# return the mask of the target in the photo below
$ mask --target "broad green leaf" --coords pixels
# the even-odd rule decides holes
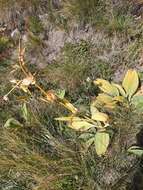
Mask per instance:
[[[123,89],[121,85],[113,83],[112,83],[117,89],[118,87],[118,89],[120,93],[123,97],[126,97],[126,93],[124,89]]]
[[[122,85],[126,92],[129,98],[129,101],[133,95],[137,90],[139,85],[139,78],[137,72],[134,70],[130,70],[132,69],[128,70],[124,78]]]
[[[13,118],[9,118],[4,125],[5,128],[11,128],[12,129],[22,127],[22,124],[20,122]]]
[[[135,107],[137,109],[141,111],[143,111],[143,96],[141,95],[135,95],[134,97],[133,95],[132,102],[132,103]]]
[[[133,146],[129,148],[128,151],[128,152],[136,155],[140,157],[143,155],[143,149],[141,147],[137,146]]]
[[[97,132],[95,136],[95,142],[94,140],[95,144],[95,147],[97,155],[99,155],[100,156],[105,154],[109,145],[110,138],[108,133],[104,132]]]
[[[100,112],[94,112],[96,113],[92,114],[92,119],[98,121],[107,122],[109,118],[107,114]]]
[[[112,96],[119,96],[119,92],[117,88],[113,85],[107,81],[103,79],[97,79],[97,80],[93,82],[97,85],[98,85],[101,90],[106,93]]]

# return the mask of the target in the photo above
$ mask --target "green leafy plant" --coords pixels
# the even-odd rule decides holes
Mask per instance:
[[[93,103],[93,104],[98,107],[105,106],[103,107],[108,108],[112,109],[116,107],[119,103],[126,105],[133,105],[137,108],[142,109],[143,99],[142,92],[142,88],[139,88],[139,78],[138,73],[134,70],[128,70],[123,80],[122,85],[111,82],[111,83],[103,79],[98,79],[93,82],[104,92],[98,95]]]

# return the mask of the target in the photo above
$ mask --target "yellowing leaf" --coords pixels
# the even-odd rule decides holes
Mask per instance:
[[[99,94],[93,102],[93,105],[99,108],[103,106],[104,107],[111,109],[113,109],[116,105],[117,101],[114,100],[114,98],[106,94],[102,93],[100,94]]]
[[[89,123],[85,120],[78,117],[75,117],[71,119],[73,120],[69,123],[69,127],[75,130],[80,131],[86,131],[92,127],[94,127],[94,125]]]
[[[94,125],[86,121],[87,120],[79,117],[68,116],[70,117],[64,117],[56,118],[54,119],[60,121],[64,121],[68,122],[68,126],[73,129],[79,131],[85,131],[91,128],[92,127],[94,127]]]
[[[102,91],[112,96],[118,96],[119,95],[119,91],[118,90],[115,86],[111,84],[107,81],[103,79],[96,79],[98,80],[94,81],[95,85],[96,83]]]
[[[118,88],[119,91],[122,96],[126,97],[126,93],[124,89],[123,89],[121,85],[113,83],[112,84],[117,88]]]
[[[92,114],[92,119],[98,121],[107,122],[109,118],[107,114],[99,112],[94,112],[96,113]]]
[[[69,126],[71,128],[75,130],[82,131],[86,131],[95,125],[89,123],[85,121],[76,121],[72,122]]]
[[[60,121],[71,121],[73,117],[71,116],[67,117],[63,117],[55,118],[55,120]]]
[[[97,108],[95,107],[94,102],[90,105],[90,109],[91,115],[92,116],[97,112],[99,112]]]
[[[100,156],[105,154],[109,145],[110,138],[108,133],[102,132],[97,132],[95,136],[95,142],[94,140],[95,144],[95,147],[97,155],[99,155]]]
[[[128,70],[124,78],[122,85],[126,92],[129,98],[129,101],[133,95],[137,90],[139,85],[139,78],[137,72],[134,70],[130,70],[132,69]]]
[[[110,96],[106,94],[102,93],[103,94],[99,94],[96,99],[97,100],[105,104],[107,103],[111,103],[113,100],[114,99]]]
[[[70,111],[75,114],[76,112],[77,114],[78,109],[77,111],[77,107],[76,109],[73,104],[72,104],[67,100],[64,98],[65,99],[60,99],[61,102],[58,102],[65,107]]]
[[[118,103],[114,101],[105,105],[104,106],[105,108],[110,109],[114,109],[116,106],[117,104]]]
[[[117,96],[113,98],[114,101],[119,102],[123,102],[124,101],[124,97],[122,96]]]

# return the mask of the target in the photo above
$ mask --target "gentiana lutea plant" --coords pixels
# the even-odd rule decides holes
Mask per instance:
[[[59,94],[52,90],[50,90],[46,91],[43,87],[38,84],[35,75],[32,74],[28,69],[25,63],[24,58],[25,49],[21,47],[21,43],[20,42],[19,49],[19,65],[16,67],[19,67],[24,75],[23,79],[13,79],[10,81],[13,85],[12,89],[4,96],[4,100],[8,102],[8,97],[10,93],[14,91],[15,89],[19,89],[31,95],[32,95],[32,92],[31,92],[29,87],[32,86],[36,88],[41,92],[41,96],[38,98],[41,100],[48,103],[52,103],[54,102],[62,106],[63,106],[71,113],[70,116],[57,118],[55,119],[59,121],[63,121],[67,122],[67,125],[74,130],[81,132],[80,138],[82,138],[85,136],[90,136],[87,141],[88,147],[93,144],[95,144],[95,148],[97,153],[99,156],[105,154],[109,145],[110,141],[110,137],[107,129],[109,125],[109,118],[107,114],[100,112],[97,108],[92,105],[90,107],[90,115],[80,115],[78,109],[64,97],[63,93]],[[15,125],[16,122],[14,118],[11,118],[7,121],[5,126],[9,127],[12,126],[18,126],[20,125]],[[92,129],[95,133],[90,133],[91,131]]]
[[[39,90],[41,95],[39,98],[39,100],[49,103],[53,103],[54,102],[62,106],[67,109],[70,113],[67,117],[64,116],[54,119],[60,122],[66,122],[68,127],[72,128],[74,130],[79,132],[79,138],[84,140],[87,148],[94,144],[97,155],[100,156],[105,154],[111,141],[110,134],[108,128],[110,125],[109,121],[109,117],[107,114],[100,111],[100,107],[104,107],[112,109],[116,107],[120,103],[127,103],[130,107],[130,105],[134,105],[138,108],[143,109],[143,103],[142,88],[139,88],[139,78],[137,72],[134,70],[128,70],[123,80],[122,85],[111,82],[111,83],[103,79],[97,79],[94,83],[99,86],[99,87],[103,92],[98,95],[95,100],[91,103],[90,108],[90,114],[81,114],[77,108],[64,97],[65,92],[59,93],[54,92],[56,91],[50,90],[46,91],[43,87],[38,84],[36,78],[28,69],[24,61],[24,55],[25,49],[22,49],[20,43],[19,50],[19,66],[24,75],[23,79],[16,79],[10,80],[14,85],[10,91],[4,96],[4,100],[8,102],[8,97],[10,93],[14,90],[18,88],[31,95],[33,95],[29,88],[31,85]],[[11,123],[13,123],[13,126],[19,126],[19,122],[18,124],[13,118],[7,122],[5,126],[11,126]]]
[[[138,110],[143,111],[143,90],[141,86],[140,88],[140,82],[138,74],[135,70],[129,69],[131,70],[128,70],[122,82],[122,84],[117,84],[113,82],[111,82],[111,83],[106,80],[102,79],[98,79],[94,81],[94,84],[98,86],[102,92],[96,98],[94,102],[93,102],[96,107],[104,107],[108,109],[112,109],[116,108],[116,106],[120,104],[124,105],[133,106]]]

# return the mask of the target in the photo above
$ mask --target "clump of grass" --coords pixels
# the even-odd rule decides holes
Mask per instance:
[[[32,50],[30,51],[35,50],[33,51],[37,50],[40,50],[42,47],[43,43],[39,36],[37,35],[35,35],[31,33],[29,35],[29,40],[27,45],[27,49],[28,47],[29,51]]]
[[[106,5],[105,1],[91,0],[86,0],[83,2],[82,0],[74,1],[76,0],[72,0],[70,1],[65,1],[63,7],[64,5],[63,12],[65,12],[68,16],[68,18],[72,18],[72,16],[78,21],[81,23],[85,24],[89,23],[93,25],[99,25],[100,23],[105,24],[107,23],[107,17],[104,16],[104,15],[106,11]]]
[[[130,29],[130,25],[131,27],[132,20],[130,16],[121,15],[117,16],[119,15],[115,16],[113,16],[113,17],[107,26],[107,27],[106,29],[109,34],[112,34],[112,32],[117,32],[121,33],[122,32],[126,34]]]
[[[22,1],[16,0],[11,0],[3,1],[5,0],[0,0],[0,7],[3,8],[10,8],[12,4],[13,5],[25,6],[28,7],[30,5],[34,5],[32,6],[37,5],[40,3],[40,0],[20,0]]]
[[[35,16],[31,16],[29,19],[29,29],[32,33],[33,31],[33,34],[37,35],[41,33],[43,31],[43,27],[42,24],[39,19]]]
[[[6,50],[10,47],[10,41],[8,37],[6,37],[2,36],[1,38],[0,36],[0,53],[4,52]]]
[[[62,29],[64,29],[68,31],[69,30],[68,26],[68,22],[67,18],[61,10],[62,7],[60,6],[59,5],[56,9],[54,6],[52,2],[53,1],[48,1],[48,7],[47,5],[48,14],[48,18],[50,22],[51,23],[55,26],[58,27]]]
[[[112,1],[94,0],[84,0],[86,1],[78,0],[69,0],[71,1],[66,1],[62,2],[58,9],[54,9],[54,8],[51,2],[49,4],[49,17],[51,22],[58,26],[62,26],[63,28],[67,29],[71,28],[72,24],[74,26],[75,22],[82,26],[89,25],[90,25],[95,28],[100,30],[104,30],[110,34],[114,33],[115,32],[124,32],[128,30],[130,26],[131,22],[130,13],[129,15],[130,7],[130,3],[124,2],[125,1],[120,1],[120,3],[116,5],[116,2],[115,5]]]
[[[88,42],[83,41],[77,44],[70,44],[70,43],[65,45],[62,51],[62,55],[56,62],[56,63],[49,65],[46,70],[43,71],[46,73],[47,73],[49,83],[51,81],[55,82],[52,84],[58,85],[62,88],[67,88],[68,90],[72,90],[79,87],[82,84],[83,80],[86,80],[88,69],[88,59],[90,50],[90,46]]]
[[[63,48],[59,57],[56,61],[56,62],[47,66],[47,68],[42,71],[42,76],[47,78],[46,79],[50,84],[52,80],[53,85],[57,86],[62,89],[66,89],[66,91],[70,92],[71,96],[74,97],[80,97],[76,94],[80,94],[84,93],[82,92],[87,93],[90,87],[90,83],[90,81],[96,77],[104,77],[108,80],[110,76],[111,78],[112,70],[109,64],[104,63],[104,62],[97,59],[94,55],[94,50],[93,52],[94,46],[88,41],[81,40],[80,42],[72,44],[73,43],[67,43]],[[87,82],[85,82],[89,80],[89,83]],[[87,87],[87,83],[89,84]]]
[[[88,157],[83,157],[76,144],[73,139],[65,139],[64,141],[56,136],[56,138],[50,134],[48,130],[42,127],[40,124],[40,128],[38,122],[36,126],[34,123],[29,126],[22,128],[18,130],[7,129],[1,128],[0,147],[0,154],[1,158],[0,163],[0,184],[2,188],[18,188],[23,189],[46,190],[50,189],[57,190],[61,189],[64,190],[71,188],[76,190],[77,189],[86,187],[90,189],[90,178],[93,178],[86,172],[89,170],[87,165],[88,161]],[[93,183],[95,187],[96,182],[93,182]]]

